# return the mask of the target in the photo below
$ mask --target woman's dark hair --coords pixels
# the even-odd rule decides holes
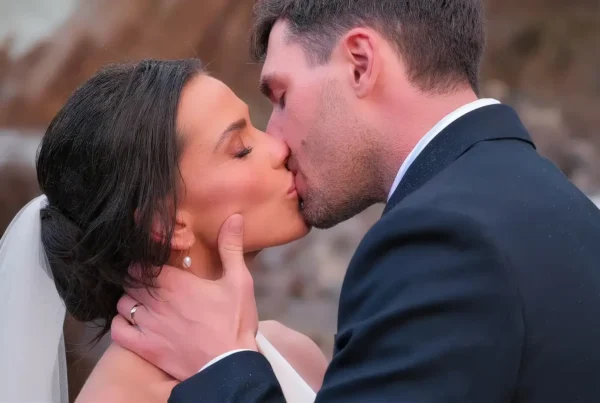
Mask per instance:
[[[147,60],[136,64],[114,65],[102,69],[74,92],[50,124],[44,136],[38,153],[37,172],[39,186],[48,199],[48,206],[41,211],[42,227],[42,240],[58,292],[65,302],[68,312],[77,320],[103,322],[98,339],[109,331],[112,318],[117,314],[116,306],[125,286],[151,285],[158,269],[168,261],[173,230],[179,175],[178,163],[182,148],[181,136],[177,133],[176,120],[179,100],[184,87],[189,80],[203,72],[202,63],[196,59],[170,61]],[[128,269],[134,263],[141,267],[140,282],[130,277]],[[157,223],[164,232],[163,237],[158,240],[152,229]]]

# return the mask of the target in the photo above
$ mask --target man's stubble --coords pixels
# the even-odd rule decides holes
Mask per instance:
[[[315,228],[324,229],[332,227],[360,213],[372,205],[385,200],[382,190],[377,148],[376,132],[358,117],[350,113],[338,83],[332,80],[324,86],[320,97],[319,114],[306,139],[302,144],[302,153],[306,159],[302,173],[306,182],[302,213],[307,223]]]

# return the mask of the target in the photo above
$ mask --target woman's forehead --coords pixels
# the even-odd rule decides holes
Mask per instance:
[[[230,88],[221,81],[207,75],[200,75],[189,82],[183,90],[179,104],[177,120],[178,131],[185,136],[201,137],[208,142],[215,140],[224,129],[233,122],[243,117],[243,110],[247,107],[233,92]]]

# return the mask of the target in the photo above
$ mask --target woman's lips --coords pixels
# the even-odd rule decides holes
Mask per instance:
[[[296,187],[294,178],[293,177],[292,182],[287,192],[287,195],[291,197],[295,197],[298,195]]]

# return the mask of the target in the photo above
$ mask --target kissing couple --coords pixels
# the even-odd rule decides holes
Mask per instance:
[[[591,403],[600,401],[600,210],[550,162],[540,155],[514,110],[496,100],[479,98],[479,73],[485,42],[483,5],[479,0],[261,0],[256,3],[250,50],[263,64],[260,87],[274,107],[265,134],[252,126],[246,105],[225,84],[211,77],[198,60],[152,61],[105,67],[75,91],[48,127],[37,155],[37,177],[43,195],[29,203],[12,222],[0,244],[0,324],[0,402],[69,402],[62,326],[67,314],[80,321],[103,321],[113,340],[75,400],[79,402],[232,402]],[[312,228],[329,228],[378,203],[386,203],[383,215],[363,239],[350,262],[341,292],[334,355],[329,363],[309,338],[275,322],[259,323],[248,264],[260,250],[300,239]]]

